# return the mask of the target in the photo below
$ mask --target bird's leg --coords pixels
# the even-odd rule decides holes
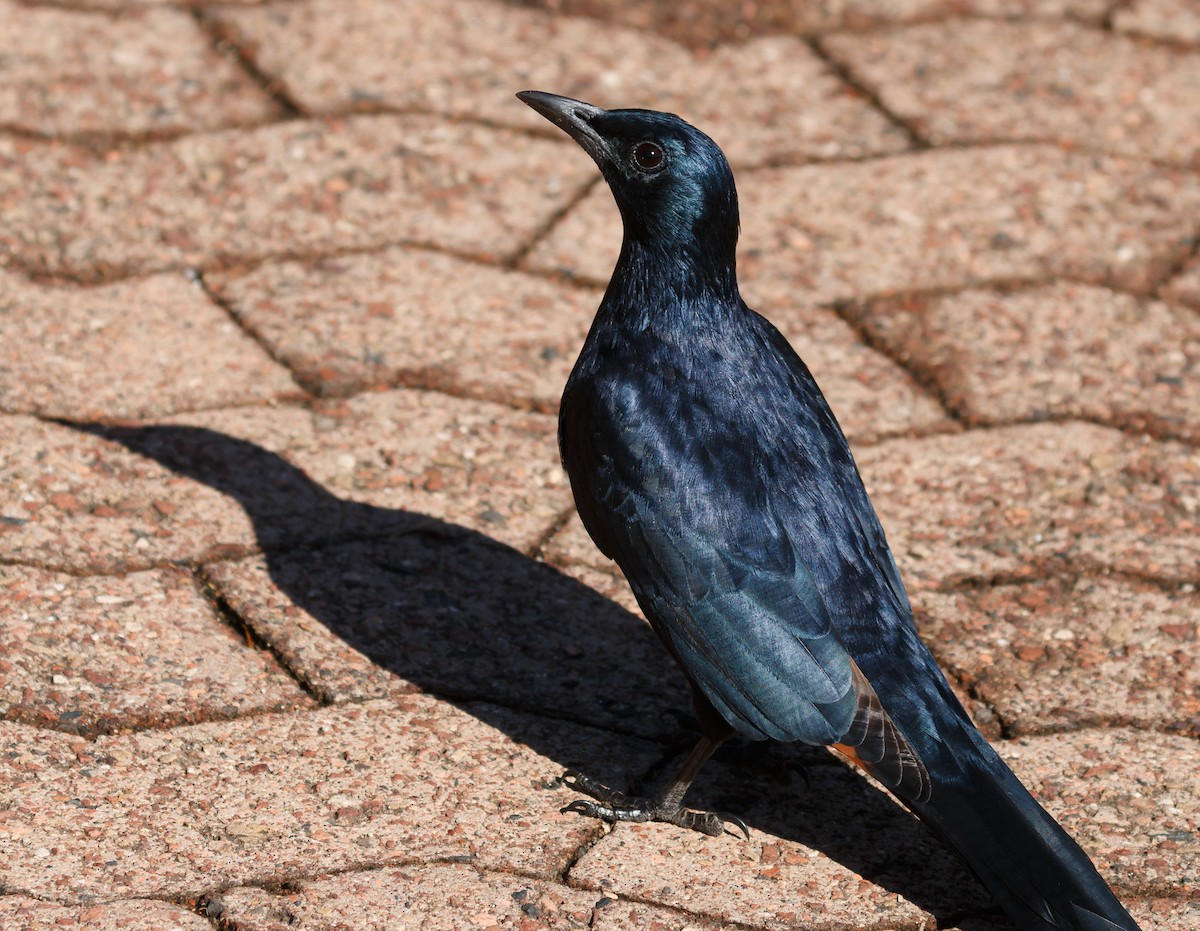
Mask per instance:
[[[575,800],[560,811],[573,812],[612,822],[622,821],[635,822],[657,821],[672,824],[712,836],[719,836],[725,831],[727,822],[739,828],[749,840],[749,830],[741,819],[733,815],[683,808],[682,801],[688,789],[704,764],[725,739],[701,738],[685,759],[677,772],[655,799],[627,797],[580,773],[568,772],[563,777],[564,782],[596,800]]]

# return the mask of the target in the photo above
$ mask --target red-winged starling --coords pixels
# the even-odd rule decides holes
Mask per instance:
[[[600,550],[619,564],[648,620],[690,682],[703,736],[678,773],[655,799],[628,799],[579,774],[570,774],[573,785],[593,799],[574,802],[568,809],[614,821],[660,820],[717,835],[727,826],[721,815],[683,808],[683,794],[707,758],[733,732],[753,740],[771,739],[831,747],[885,785],[958,853],[1022,931],[1136,931],[1136,925],[1075,842],[1039,805],[972,724],[916,630],[909,600],[845,438],[809,370],[780,333],[742,301],[734,261],[740,221],[733,175],[719,147],[707,136],[672,114],[636,109],[606,110],[569,98],[530,90],[517,96],[572,137],[598,164],[623,218],[624,238],[615,270],[561,399],[559,446],[582,522]]]

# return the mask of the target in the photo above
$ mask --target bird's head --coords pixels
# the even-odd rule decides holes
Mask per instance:
[[[673,114],[641,109],[606,110],[584,102],[543,92],[527,91],[517,94],[521,100],[569,134],[598,164],[613,194],[623,219],[627,244],[632,241],[651,251],[673,255],[692,254],[710,263],[728,263],[731,272],[738,233],[737,196],[732,172],[721,150],[712,139]]]

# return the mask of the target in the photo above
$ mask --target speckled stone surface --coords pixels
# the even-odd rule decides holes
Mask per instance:
[[[843,766],[808,766],[804,781],[777,767],[763,769],[776,775],[772,782],[713,766],[692,803],[699,804],[709,778],[719,787],[713,803],[726,809],[732,804],[752,827],[751,842],[738,844],[696,836],[662,825],[621,826],[591,848],[572,871],[571,878],[584,885],[652,902],[685,906],[700,913],[759,927],[791,927],[799,918],[818,927],[896,927],[886,922],[913,921],[914,902],[926,903],[942,915],[986,909],[987,897],[930,834],[898,806]],[[1114,729],[1001,742],[997,748],[1031,790],[1095,860],[1102,874],[1120,890],[1153,890],[1166,895],[1195,884],[1200,850],[1196,837],[1197,789],[1192,778],[1173,766],[1197,760],[1195,740]]]
[[[1169,301],[1185,304],[1200,310],[1200,258],[1188,264],[1179,274],[1165,285],[1162,292],[1164,297]]]
[[[6,896],[0,896],[0,920],[8,931],[209,931],[211,925],[205,918],[174,905],[159,901],[130,899],[85,906],[64,906],[24,896]]]
[[[342,396],[378,386],[408,384],[553,411],[602,293],[595,289],[572,287],[423,250],[391,249],[377,253],[327,259],[311,264],[292,262],[265,265],[244,276],[214,275],[208,281],[244,323],[316,393]]]
[[[1150,729],[1163,728],[1200,737],[1200,664],[1197,659],[1199,599],[1194,586],[1167,588],[1113,577],[1083,578],[1073,582],[1056,579],[946,593],[920,592],[915,604],[920,630],[942,663],[964,680],[1001,718],[1008,734],[1016,735],[1118,724]]]
[[[310,0],[234,8],[218,13],[218,21],[253,52],[260,66],[281,77],[290,95],[312,112],[324,113],[381,107],[424,110],[546,131],[545,121],[512,97],[517,89],[538,89],[583,98],[605,107],[635,107],[653,97],[659,109],[680,113],[720,141],[733,164],[757,164],[776,159],[851,157],[902,150],[909,145],[904,134],[856,95],[849,93],[825,64],[798,38],[772,37],[723,48],[701,59],[662,37],[605,26],[588,19],[556,16],[482,0],[463,0],[449,7],[426,0],[397,6],[380,0]],[[386,51],[411,42],[414,52],[397,58]],[[553,48],[553,54],[530,54],[529,48]]]
[[[661,824],[620,825],[589,849],[571,871],[570,881],[605,893],[683,909],[735,925],[779,929],[801,926],[821,929],[908,928],[934,925],[930,909],[943,916],[987,907],[987,896],[916,819],[858,775],[822,752],[817,759],[797,755],[789,747],[758,760],[748,759],[741,764],[709,763],[689,800],[692,805],[736,813],[752,829],[749,842],[728,835],[713,839]]]
[[[523,549],[534,546],[569,506],[569,490],[556,459],[553,418],[438,395],[404,390],[368,395],[316,412],[297,407],[231,409],[197,414],[145,427],[113,428],[101,437],[17,415],[2,420],[15,442],[0,447],[0,537],[9,555],[45,566],[107,572],[187,559],[204,561],[268,547],[400,533],[441,520],[455,522]]]
[[[1101,873],[1116,889],[1175,896],[1182,889],[1194,889],[1200,879],[1200,788],[1193,776],[1200,767],[1200,746],[1193,738],[1114,728],[1004,742],[997,748],[1022,781],[1093,859]]]
[[[816,3],[798,3],[791,0],[766,0],[749,5],[728,4],[719,0],[685,0],[676,3],[659,0],[535,0],[539,7],[591,16],[609,22],[660,32],[704,50],[716,42],[743,41],[760,33],[818,34],[825,31],[846,29],[867,30],[913,21],[978,16],[1031,19],[1067,17],[1099,23],[1108,10],[1103,0],[839,0]]]
[[[1124,32],[1200,46],[1200,12],[1191,0],[1134,0],[1116,10],[1113,16],[1113,26],[1117,31]]]
[[[0,108],[0,127],[44,135],[123,134],[158,134],[265,121],[282,116],[281,110],[228,55],[218,54],[192,16],[182,9],[128,9],[123,16],[88,15],[63,9],[33,9],[27,4],[4,0],[0,4]]]
[[[951,289],[989,281],[1068,275],[1143,290],[1155,285],[1187,252],[1200,206],[1200,182],[1193,173],[1116,158],[1072,153],[1048,146],[1031,145],[936,151],[853,164],[819,165],[741,173],[738,178],[743,222],[739,259],[743,290],[751,306],[764,311],[798,302],[828,302],[904,290]],[[620,219],[607,189],[598,186],[528,255],[529,267],[571,274],[587,281],[606,283],[620,247]]]
[[[910,122],[920,136],[936,143],[1054,139],[1068,145],[1200,167],[1200,50],[1166,49],[1090,26],[1068,22],[935,22],[867,37],[859,35],[828,36],[823,45],[898,115]]]
[[[284,931],[298,924],[314,931],[334,931],[350,927],[364,931],[456,931],[463,928],[551,929],[564,931],[580,929],[655,931],[717,931],[722,925],[663,909],[514,875],[482,871],[461,865],[435,864],[370,871],[297,883],[295,890],[276,895],[254,888],[229,890],[207,901],[207,913],[246,931]]]
[[[627,764],[647,763],[646,749],[612,737],[544,719],[526,720],[499,709],[471,715],[428,697],[417,695],[295,715],[271,715],[101,740],[80,746],[76,761],[57,757],[24,763],[12,750],[13,728],[1,730],[0,786],[10,803],[0,818],[0,874],[6,890],[69,903],[143,896],[177,896],[200,890],[341,870],[369,863],[456,858],[463,862],[551,878],[564,870],[578,846],[601,830],[597,822],[557,811],[570,797],[556,779],[564,767],[596,759],[603,747],[617,749]]]
[[[268,653],[249,646],[242,635],[219,617],[192,577],[177,571],[150,571],[118,577],[81,578],[18,566],[0,566],[0,717],[81,734],[149,727],[167,727],[190,721],[273,710],[307,709],[315,705]]]
[[[191,409],[251,403],[297,395],[300,391],[286,370],[276,363],[194,284],[179,275],[161,275],[98,288],[52,288],[37,286],[0,270],[0,409],[74,419],[148,417]]]
[[[1066,568],[1113,569],[1170,582],[1198,583],[1197,530],[1200,508],[1194,492],[1200,479],[1200,459],[1191,448],[1178,444],[1158,443],[1089,424],[1067,423],[1021,426],[913,441],[897,440],[859,451],[858,461],[908,586],[918,588],[1001,575],[1023,576]]]
[[[1189,310],[1085,285],[1063,283],[1014,291],[973,290],[926,297],[915,296],[851,307],[851,312],[873,338],[938,385],[940,392],[966,420],[979,423],[999,423],[1080,416],[1138,431],[1195,442],[1200,438],[1200,389],[1191,373],[1200,368],[1200,316]]]
[[[592,177],[588,164],[563,144],[420,115],[379,115],[324,121],[285,122],[256,129],[192,135],[177,141],[112,152],[100,159],[83,150],[57,144],[0,139],[0,250],[29,271],[94,279],[188,265],[212,266],[274,255],[294,255],[413,242],[494,259],[514,254]]]

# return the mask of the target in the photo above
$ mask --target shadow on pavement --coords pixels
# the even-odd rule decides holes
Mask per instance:
[[[562,768],[580,769],[617,788],[647,774],[623,772],[631,741],[642,738],[661,742],[679,734],[678,715],[690,702],[682,677],[643,621],[560,572],[472,530],[420,513],[376,507],[336,497],[281,457],[253,443],[204,428],[184,426],[106,426],[59,421],[117,444],[236,499],[252,520],[270,582],[289,600],[370,661],[366,672],[338,669],[339,658],[294,671],[316,696],[329,701],[341,689],[370,689],[384,670],[458,706],[551,759]],[[796,747],[751,745],[722,752],[697,781],[690,803],[736,813],[766,832],[808,845],[943,920],[990,905],[985,892],[914,818],[822,751]],[[246,617],[255,633],[284,655],[289,631],[277,622],[266,626]],[[612,730],[611,752],[595,757],[596,740],[579,740],[576,724]],[[562,728],[522,728],[512,709],[560,719]]]

